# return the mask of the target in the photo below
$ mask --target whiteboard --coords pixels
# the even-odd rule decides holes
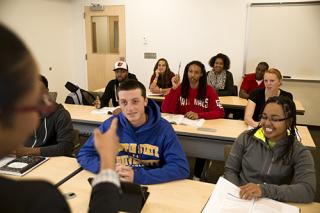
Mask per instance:
[[[265,61],[269,64],[270,68],[278,68],[284,76],[289,76],[293,79],[320,80],[320,2],[314,2],[312,3],[281,3],[251,4],[248,8],[246,40],[245,61],[244,73],[248,73],[253,72],[260,61]]]

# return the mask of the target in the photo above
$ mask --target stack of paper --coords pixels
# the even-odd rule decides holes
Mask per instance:
[[[205,121],[204,119],[200,119],[192,120],[185,117],[183,116],[185,115],[168,114],[164,115],[162,117],[172,124],[183,125],[198,127],[202,127]]]
[[[239,197],[240,188],[230,182],[224,178],[220,177],[209,200],[204,208],[202,212],[205,213],[213,213],[211,212],[220,213],[236,213],[234,212],[241,213],[299,213],[299,208],[267,198],[260,198],[256,200],[244,200]]]
[[[100,109],[95,109],[90,112],[93,114],[108,115],[108,114],[111,115],[116,108],[117,107],[104,107]]]

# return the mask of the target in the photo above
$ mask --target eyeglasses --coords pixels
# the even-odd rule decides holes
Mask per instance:
[[[42,98],[39,101],[38,105],[36,106],[20,107],[16,107],[5,109],[5,111],[17,112],[19,113],[32,112],[32,111],[40,113],[42,115],[46,116],[52,113],[56,109],[56,105],[55,103],[48,94],[43,94]]]
[[[275,123],[283,121],[289,119],[289,117],[287,118],[278,118],[273,116],[269,117],[267,115],[263,114],[261,114],[260,117],[260,121],[264,121],[264,122],[268,120],[272,123]]]

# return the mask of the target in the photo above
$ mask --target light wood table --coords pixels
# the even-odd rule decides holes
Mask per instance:
[[[21,177],[18,176],[6,175],[6,177],[15,179],[16,180],[26,180],[37,179],[44,180],[48,181],[53,184],[56,184],[65,178],[70,174],[76,170],[80,168],[80,166],[76,160],[75,158],[65,157],[51,157],[45,162],[37,167],[36,168],[25,175]]]
[[[148,190],[150,194],[142,210],[142,213],[146,213],[181,212],[185,213],[192,212],[201,212],[201,211],[212,193],[215,184],[206,183],[189,180],[181,180],[162,184],[148,185]],[[68,200],[68,202],[73,212],[81,213],[83,212],[87,212],[88,208],[91,190],[91,187],[86,179],[95,175],[87,171],[82,171],[58,188],[64,193],[72,192],[76,194],[75,198]],[[320,209],[320,203],[312,203],[310,204],[292,204],[301,208],[301,213],[318,213]]]
[[[202,128],[179,125],[172,125],[179,138],[184,150],[189,157],[199,157],[212,160],[224,160],[224,149],[225,145],[232,145],[235,139],[244,131],[248,129],[247,125],[242,120],[220,119],[216,119],[212,120],[206,120]],[[81,133],[87,134],[91,134],[94,128],[96,128],[106,119],[111,115],[97,115],[90,113],[95,107],[90,106],[74,105],[64,104],[64,107],[70,112],[74,127],[76,129],[80,130]],[[306,146],[314,148],[315,146],[314,142],[306,126],[297,126],[302,139],[302,143]]]

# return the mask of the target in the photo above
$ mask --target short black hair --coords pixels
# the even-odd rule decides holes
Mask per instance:
[[[261,65],[266,67],[266,70],[270,69],[269,68],[269,66],[267,62],[259,62],[258,66]]]
[[[216,54],[218,55],[212,57],[209,61],[209,66],[212,67],[213,67],[215,62],[218,58],[222,59],[222,60],[224,64],[223,68],[225,69],[223,70],[229,70],[230,68],[230,60],[228,56],[224,54],[220,53]]]
[[[48,89],[48,81],[46,77],[42,75],[40,75],[40,79],[43,84],[44,84],[47,89]]]
[[[136,89],[140,89],[141,90],[141,94],[145,99],[146,97],[146,89],[144,85],[140,82],[136,80],[132,79],[128,79],[126,80],[120,84],[120,85],[117,89],[117,97],[120,91],[127,91]]]

